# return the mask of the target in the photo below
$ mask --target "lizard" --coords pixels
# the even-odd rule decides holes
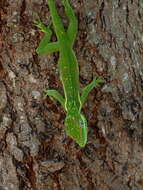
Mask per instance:
[[[50,10],[51,16],[51,22],[47,27],[40,21],[42,20],[35,21],[36,26],[43,32],[46,34],[35,51],[39,54],[50,54],[55,52],[59,52],[58,69],[59,69],[60,77],[63,87],[64,93],[64,97],[56,90],[45,90],[46,95],[54,98],[61,103],[62,107],[66,110],[66,117],[64,122],[65,130],[67,135],[73,138],[80,147],[84,147],[87,142],[87,136],[88,132],[87,121],[85,117],[81,112],[81,110],[85,102],[90,91],[100,83],[104,81],[99,77],[95,77],[91,83],[89,84],[80,92],[79,71],[77,59],[74,51],[73,47],[76,37],[78,29],[78,21],[70,4],[68,0],[61,0],[64,7],[65,13],[68,18],[69,22],[68,28],[65,30],[62,20],[59,15],[57,10],[56,5],[54,0],[48,0],[48,6]],[[50,42],[53,32],[51,29],[51,25],[52,25],[58,41]]]

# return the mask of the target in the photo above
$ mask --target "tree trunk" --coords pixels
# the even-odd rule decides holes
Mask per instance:
[[[99,75],[105,79],[105,83],[92,91],[89,95],[88,99],[83,109],[87,119],[89,128],[88,135],[88,142],[85,148],[81,148],[69,137],[65,133],[63,125],[65,114],[60,104],[48,97],[44,98],[43,91],[44,88],[53,89],[57,89],[62,92],[62,86],[60,80],[57,66],[58,54],[48,55],[37,55],[35,50],[43,35],[33,24],[32,12],[37,12],[45,24],[48,24],[50,20],[50,15],[46,0],[10,0],[1,0],[0,3],[0,113],[0,190],[114,190],[143,190],[143,134],[142,130],[143,126],[143,65],[143,0],[82,0],[78,1],[74,0],[70,1],[79,20],[79,30],[74,49],[76,53],[80,68],[80,82],[82,88],[91,81],[93,77]],[[58,9],[63,19],[66,26],[67,22],[60,0],[57,1]]]

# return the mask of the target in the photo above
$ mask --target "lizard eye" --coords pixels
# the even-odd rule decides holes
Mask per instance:
[[[84,122],[80,120],[78,122],[80,127],[83,128],[84,126]]]

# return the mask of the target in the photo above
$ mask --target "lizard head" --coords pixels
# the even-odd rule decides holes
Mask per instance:
[[[67,114],[64,125],[65,125],[65,128],[67,135],[71,136],[81,147],[84,147],[87,141],[87,122],[85,118],[82,114],[78,112],[73,112],[75,113],[69,112],[71,113],[67,113]]]

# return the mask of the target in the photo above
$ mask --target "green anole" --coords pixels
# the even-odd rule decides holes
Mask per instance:
[[[66,15],[69,20],[69,27],[65,30],[61,19],[57,11],[54,0],[48,0],[48,5],[50,10],[52,23],[47,27],[39,20],[34,22],[38,28],[46,34],[35,51],[39,54],[50,54],[55,52],[59,52],[58,66],[60,74],[60,78],[62,82],[64,93],[64,98],[57,90],[46,90],[46,95],[53,97],[61,103],[66,112],[66,116],[64,124],[67,135],[71,137],[82,147],[86,146],[87,140],[87,135],[88,131],[86,118],[84,116],[81,112],[81,109],[86,100],[89,93],[96,85],[103,82],[103,80],[99,78],[96,78],[82,90],[82,93],[80,93],[79,74],[78,63],[75,54],[73,50],[73,46],[76,36],[78,28],[78,22],[74,13],[70,5],[68,0],[62,0],[62,4],[63,4]],[[52,24],[57,38],[57,42],[49,42],[52,35],[51,24]]]

